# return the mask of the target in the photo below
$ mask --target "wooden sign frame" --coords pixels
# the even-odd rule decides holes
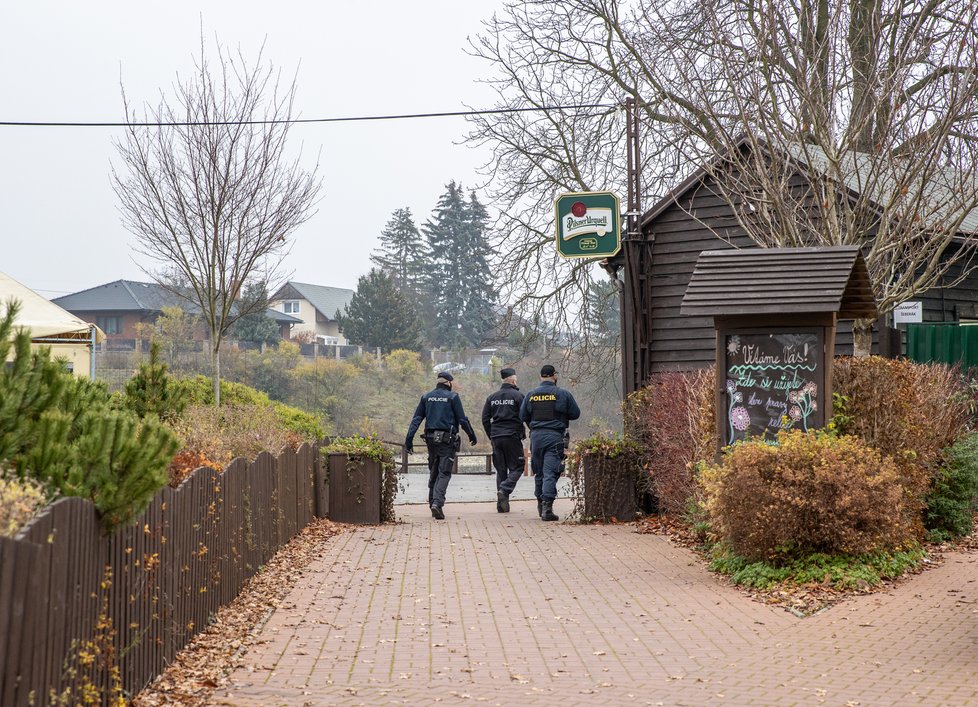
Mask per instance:
[[[815,377],[806,377],[817,387],[806,399],[807,404],[815,402],[814,408],[805,419],[804,429],[822,428],[832,416],[832,365],[835,340],[836,318],[833,313],[812,315],[778,316],[760,315],[717,317],[715,322],[717,371],[715,393],[717,429],[717,453],[732,440],[743,439],[730,429],[733,424],[730,414],[745,401],[733,399],[735,395],[753,392],[752,386],[735,385],[734,390],[728,388],[731,355],[727,348],[732,336],[748,337],[798,335],[815,337]],[[788,394],[794,391],[785,389],[782,394],[785,398],[785,411],[793,427],[795,422],[790,415],[793,405],[788,400]],[[765,424],[764,438],[770,441],[778,431]],[[795,389],[801,391],[803,386],[799,385]]]

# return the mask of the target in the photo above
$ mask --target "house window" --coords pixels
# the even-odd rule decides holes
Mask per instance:
[[[287,314],[299,314],[299,307],[300,303],[296,300],[292,300],[290,301],[285,301],[283,311]]]
[[[122,316],[103,316],[96,318],[96,323],[99,329],[101,329],[106,335],[121,334],[122,332]]]

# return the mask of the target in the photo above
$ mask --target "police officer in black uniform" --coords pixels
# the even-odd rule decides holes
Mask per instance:
[[[482,413],[482,425],[492,444],[492,461],[496,471],[497,491],[497,511],[503,513],[510,512],[509,498],[524,470],[525,461],[522,441],[525,437],[524,425],[519,416],[519,412],[524,396],[517,386],[516,371],[512,368],[504,368],[499,372],[503,381],[500,389],[487,397]]]
[[[551,364],[541,367],[541,384],[527,394],[520,409],[520,419],[530,427],[531,453],[531,463],[535,478],[535,489],[540,517],[545,521],[555,521],[560,519],[553,511],[553,504],[556,497],[556,485],[563,456],[564,435],[570,421],[580,418],[580,409],[571,392],[557,387],[557,372]]]
[[[435,389],[422,395],[407,432],[405,447],[408,453],[413,453],[413,439],[423,419],[426,423],[423,436],[428,449],[429,483],[429,505],[434,519],[443,520],[445,516],[442,509],[446,499],[446,494],[460,442],[458,432],[460,427],[466,432],[472,445],[477,444],[477,437],[464,413],[460,397],[452,390],[454,378],[449,372],[439,372]]]

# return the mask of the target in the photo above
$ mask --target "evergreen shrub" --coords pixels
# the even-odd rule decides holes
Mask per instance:
[[[221,380],[221,409],[230,408],[243,408],[253,410],[261,408],[272,410],[276,421],[272,427],[281,428],[294,435],[291,442],[282,442],[296,446],[302,442],[318,441],[328,434],[328,430],[320,416],[270,399],[268,395],[244,384]],[[193,377],[176,379],[175,384],[180,393],[184,396],[192,408],[213,407],[214,402],[212,381],[205,376],[200,375]],[[226,419],[227,415],[216,414],[208,418],[212,420],[208,428],[213,431],[215,422],[220,429],[227,429],[227,424],[221,421]],[[192,415],[196,420],[207,416],[199,410],[194,410]],[[235,419],[239,418],[240,414],[231,412],[230,416]],[[236,449],[240,446],[232,442],[229,446]],[[263,414],[262,419],[267,422],[270,418]],[[282,445],[270,451],[277,453]],[[186,429],[186,424],[178,425],[181,429]]]
[[[92,500],[107,530],[129,521],[146,507],[155,494],[166,482],[168,465],[178,446],[178,441],[171,431],[152,417],[142,420],[130,410],[116,410],[104,384],[83,380],[66,373],[60,364],[51,360],[49,348],[31,351],[30,337],[26,331],[13,332],[19,306],[10,301],[0,322],[0,359],[9,363],[0,369],[0,463],[22,478],[31,478],[43,484],[52,495],[80,496]]]
[[[814,553],[855,555],[904,549],[915,543],[912,514],[907,512],[908,499],[899,469],[893,460],[854,437],[796,430],[779,432],[776,445],[747,441],[730,447],[719,465],[708,467],[701,474],[714,533],[737,555],[749,561],[783,562]]]
[[[168,367],[160,358],[160,344],[155,341],[151,345],[150,360],[140,364],[138,371],[126,384],[122,398],[123,404],[142,418],[152,414],[162,421],[179,415],[187,405],[187,394],[168,373]]]
[[[697,490],[694,471],[696,462],[713,459],[715,449],[714,368],[697,371],[653,374],[645,387],[628,396],[623,406],[625,433],[640,444],[643,450],[642,463],[651,480],[661,511],[676,515],[684,514]]]
[[[969,534],[973,528],[973,516],[978,498],[978,433],[973,433],[960,440],[947,451],[947,464],[939,470],[927,499],[924,522],[932,540],[943,541]]]

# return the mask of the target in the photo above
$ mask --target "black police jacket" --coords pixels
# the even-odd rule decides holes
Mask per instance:
[[[511,436],[521,438],[525,438],[525,431],[523,423],[518,416],[524,396],[515,385],[503,383],[500,389],[487,397],[482,413],[482,425],[488,437],[495,438]]]
[[[460,426],[469,435],[470,439],[475,439],[475,433],[464,413],[461,400],[457,393],[451,391],[447,385],[438,384],[435,389],[422,395],[410,424],[406,439],[410,444],[424,419],[425,431],[438,430],[444,430],[457,433]]]
[[[527,424],[531,431],[542,429],[554,430],[562,433],[567,429],[569,421],[578,419],[581,413],[580,409],[573,396],[569,391],[557,387],[553,381],[543,381],[540,385],[527,394],[520,409],[520,419]]]

